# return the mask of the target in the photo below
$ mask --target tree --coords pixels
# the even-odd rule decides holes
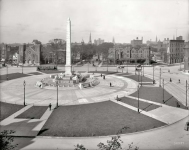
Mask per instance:
[[[100,149],[98,150],[118,150],[122,149],[121,144],[124,142],[119,138],[122,138],[118,135],[114,136],[110,139],[112,140],[107,140],[107,144],[101,143],[101,142],[96,146]],[[74,147],[77,147],[73,150],[87,150],[82,144],[80,144],[82,145],[78,144]],[[133,143],[127,145],[130,147],[126,150],[139,150],[139,147],[133,147]]]
[[[87,150],[82,144],[80,144],[82,145],[78,144],[76,145],[74,150]]]
[[[122,149],[121,144],[122,143],[124,142],[120,139],[120,136],[113,136],[112,139],[107,141],[107,145],[103,144],[105,143],[100,143],[97,145],[100,150],[115,150]]]
[[[18,144],[14,145],[12,145],[13,140],[14,142],[14,137],[9,135],[15,133],[15,131],[11,130],[5,130],[1,132],[0,135],[0,140],[1,150],[11,150],[16,148]]]
[[[105,43],[107,42],[104,43],[97,46],[97,53],[99,54],[103,54],[103,57],[107,59],[109,53],[109,49],[113,47],[114,46],[113,43]]]

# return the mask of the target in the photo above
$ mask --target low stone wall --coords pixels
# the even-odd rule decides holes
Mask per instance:
[[[39,66],[37,67],[37,71],[44,70],[57,70],[57,66],[53,65],[54,66],[50,65],[48,66]]]

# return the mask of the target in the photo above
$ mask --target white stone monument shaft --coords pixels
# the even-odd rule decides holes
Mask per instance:
[[[65,71],[65,75],[68,76],[72,75],[72,71],[71,60],[71,23],[70,18],[68,18],[67,23],[67,29],[66,44],[66,60]]]

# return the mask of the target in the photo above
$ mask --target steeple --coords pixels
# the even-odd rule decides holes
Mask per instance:
[[[84,40],[82,38],[81,44],[84,45]]]
[[[112,42],[115,46],[115,41],[114,36]]]
[[[173,34],[173,40],[175,40],[175,36]]]
[[[92,44],[91,36],[91,32],[89,38],[89,43],[87,44]]]
[[[156,43],[157,41],[157,34],[156,36]]]

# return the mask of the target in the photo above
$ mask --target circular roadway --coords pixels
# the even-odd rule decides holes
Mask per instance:
[[[130,79],[124,77],[113,75],[107,75],[105,81],[101,76],[100,78],[100,74],[95,74],[95,76],[99,79],[100,83],[97,86],[89,88],[82,89],[82,90],[75,87],[63,87],[59,88],[58,95],[58,101],[59,105],[74,105],[92,103],[97,102],[106,101],[110,99],[114,99],[118,96],[121,97],[127,95],[129,95],[137,90],[137,83],[134,81]],[[25,96],[26,104],[31,104],[35,105],[48,106],[50,102],[53,105],[55,105],[57,101],[57,92],[56,88],[50,89],[41,89],[37,87],[35,87],[35,83],[46,77],[50,76],[46,74],[44,75],[45,74],[42,75],[33,75],[28,77],[20,78],[4,82],[0,85],[4,88],[1,89],[1,101],[7,102],[8,103],[19,104],[23,105],[24,95],[24,89],[23,82],[25,79],[26,83],[25,92]],[[112,87],[110,87],[110,82],[112,83]]]

